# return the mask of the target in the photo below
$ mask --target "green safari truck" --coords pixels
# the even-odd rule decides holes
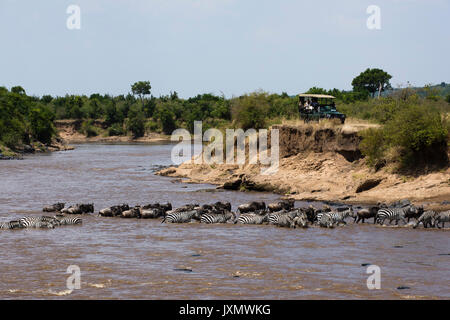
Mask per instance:
[[[299,94],[299,101],[298,105],[300,116],[305,122],[314,121],[318,121],[321,119],[339,119],[343,125],[344,121],[345,123],[346,115],[342,113],[337,111],[334,100],[335,98],[334,96],[321,94]]]

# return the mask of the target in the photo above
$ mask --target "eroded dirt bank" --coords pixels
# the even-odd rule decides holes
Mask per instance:
[[[186,182],[218,184],[222,188],[241,190],[247,189],[272,191],[288,195],[293,198],[300,200],[309,200],[332,201],[352,203],[372,203],[380,201],[389,202],[407,198],[417,203],[422,203],[430,207],[442,209],[450,209],[450,173],[449,167],[441,171],[416,177],[407,177],[391,173],[389,168],[384,168],[376,172],[366,166],[365,161],[358,147],[360,140],[356,128],[349,126],[339,126],[329,128],[311,125],[297,127],[291,126],[273,126],[280,130],[280,166],[278,171],[271,175],[262,175],[258,165],[213,165],[184,163],[178,167],[171,167],[158,172],[162,175],[187,178]]]

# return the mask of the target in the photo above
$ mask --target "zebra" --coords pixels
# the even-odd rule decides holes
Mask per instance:
[[[431,211],[427,211],[422,214],[414,225],[413,227],[414,229],[417,228],[420,223],[422,223],[425,229],[426,228],[429,226],[433,226],[433,220],[437,214],[436,213],[435,211],[429,210]]]
[[[0,223],[0,229],[4,230],[8,230],[17,229],[23,228],[23,225],[18,221],[9,221],[11,222],[6,222]]]
[[[322,217],[325,215],[329,216],[333,223],[337,225],[341,223],[346,224],[345,218],[350,217],[354,217],[354,212],[352,207],[351,206],[348,210],[339,212],[330,212],[324,213],[326,212],[318,213],[317,216],[317,221],[321,221]]]
[[[396,221],[395,225],[398,225],[399,220],[401,220],[405,225],[406,223],[406,219],[405,217],[407,213],[415,213],[418,209],[413,206],[406,206],[408,207],[398,208],[384,208],[379,210],[376,216],[376,222],[382,225],[387,218],[391,224],[392,220]]]
[[[209,213],[211,212],[206,213],[201,216],[201,223],[211,224],[220,223],[226,223],[230,220],[234,221],[235,219],[235,214],[231,212],[228,211],[223,214],[217,213]]]
[[[273,224],[279,226],[290,227],[294,218],[298,215],[298,210],[296,210],[288,212],[284,210],[282,211],[277,212],[273,213],[270,213],[268,217],[269,223],[269,224]]]
[[[268,214],[262,215],[253,213],[249,213],[247,214],[241,214],[239,217],[234,223],[247,224],[262,224],[266,222],[268,222]]]
[[[297,216],[293,219],[292,226],[294,228],[298,227],[296,226],[303,228],[308,228],[308,217],[306,213],[302,211],[299,210]]]
[[[268,215],[268,220],[269,224],[277,224],[277,223],[280,218],[288,213],[286,210],[281,210],[281,211],[270,213]]]
[[[438,224],[442,223],[442,227],[445,227],[445,222],[450,222],[450,210],[448,210],[444,212],[441,212],[434,217],[434,221],[433,225],[436,227],[441,228]]]
[[[59,220],[53,217],[44,216],[40,216],[38,217],[24,217],[20,219],[19,218],[19,223],[25,228],[39,228],[46,227],[45,224],[54,226],[59,224]]]
[[[73,225],[82,224],[82,219],[78,217],[66,217],[58,220],[60,225]]]
[[[162,221],[162,223],[166,222],[175,223],[186,223],[190,222],[193,218],[198,216],[199,212],[198,210],[192,210],[188,211],[174,211],[167,213],[167,214]]]
[[[320,219],[318,219],[318,223],[320,227],[330,228],[334,228],[334,221],[332,217],[331,216],[332,213],[330,211],[329,213],[325,213],[320,216]]]

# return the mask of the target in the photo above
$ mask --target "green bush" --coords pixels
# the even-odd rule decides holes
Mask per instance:
[[[98,135],[98,130],[93,124],[93,120],[84,120],[82,124],[80,130],[80,131],[88,137],[93,137]]]
[[[108,128],[108,135],[111,136],[120,136],[125,134],[125,129],[124,131],[123,126],[117,123],[114,123],[113,125]]]
[[[31,110],[29,118],[30,120],[30,127],[33,138],[44,143],[50,143],[52,138],[55,133],[55,130],[53,125],[54,115],[51,110],[47,107],[36,107]]]
[[[160,108],[158,107],[156,113],[157,111],[157,118],[159,118],[161,122],[162,130],[165,134],[171,134],[176,128],[175,115],[172,111],[165,108]]]
[[[232,117],[241,128],[245,130],[251,128],[257,129],[264,128],[266,123],[266,119],[268,115],[270,106],[267,99],[268,94],[264,92],[256,92],[233,99],[231,103]]]
[[[143,136],[145,133],[145,118],[143,110],[142,112],[142,107],[138,105],[133,105],[130,109],[129,114],[128,112],[127,130],[131,131],[134,138],[138,138]]]
[[[152,120],[149,120],[146,124],[145,126],[147,131],[152,132],[160,132],[161,130],[161,129],[160,125],[156,122]]]
[[[431,164],[435,163],[446,162],[447,156],[447,147],[448,131],[441,114],[437,110],[426,108],[422,106],[413,105],[395,114],[392,120],[387,123],[384,129],[388,143],[392,146],[397,146],[402,149],[401,162],[405,167],[414,166],[422,164]]]
[[[371,128],[366,130],[365,130],[360,133],[362,140],[360,144],[360,148],[363,155],[367,157],[367,162],[369,166],[375,166],[383,160],[387,147],[383,129],[375,128]]]
[[[383,127],[379,129],[370,129],[366,130],[361,133],[362,139],[360,146],[362,153],[367,157],[367,161],[370,166],[375,166],[386,158],[386,153],[392,149],[398,149],[398,158],[401,169],[418,169],[436,165],[440,166],[444,165],[448,165],[448,158],[447,153],[449,134],[447,121],[437,109],[429,107],[425,105],[411,105],[409,106],[404,106],[393,111],[392,116],[388,119]]]

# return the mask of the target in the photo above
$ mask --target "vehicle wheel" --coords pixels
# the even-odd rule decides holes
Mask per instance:
[[[341,124],[344,124],[345,122],[345,118],[342,118],[341,120]]]

